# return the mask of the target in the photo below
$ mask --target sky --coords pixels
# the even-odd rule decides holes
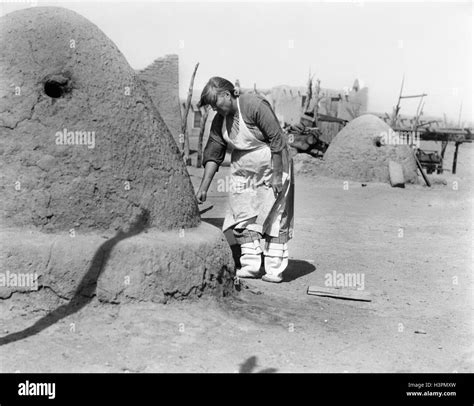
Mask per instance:
[[[185,98],[195,63],[200,62],[194,85],[195,89],[202,89],[211,76],[222,76],[234,82],[238,78],[242,87],[267,88],[278,85],[305,86],[310,72],[320,79],[322,87],[340,89],[351,86],[356,78],[369,88],[369,111],[390,113],[397,101],[403,74],[405,78],[404,94],[427,93],[424,114],[442,117],[444,113],[457,123],[462,102],[462,122],[473,122],[472,78],[473,74],[473,7],[472,2],[324,2],[207,2],[191,1],[169,2],[120,2],[108,1],[78,2],[30,0],[0,0],[0,15],[22,8],[51,5],[66,7],[79,13],[97,25],[119,48],[134,69],[143,69],[156,58],[168,54],[178,54],[180,59],[180,96]],[[414,114],[419,100],[409,99],[402,102],[402,114]]]

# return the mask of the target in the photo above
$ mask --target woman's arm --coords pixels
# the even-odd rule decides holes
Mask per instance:
[[[282,155],[282,151],[278,152],[272,152],[272,188],[275,194],[280,194],[283,188],[282,181],[283,168]]]
[[[286,146],[286,137],[274,112],[269,102],[264,97],[260,97],[254,107],[254,111],[253,118],[257,126],[269,144],[272,153],[281,152]]]
[[[268,101],[262,98],[259,102],[255,110],[255,118],[256,124],[266,139],[268,140],[272,154],[272,168],[273,172],[272,177],[272,188],[275,194],[279,194],[282,190],[282,182],[283,166],[282,151],[286,146],[286,140],[283,131],[277,118]]]
[[[222,117],[217,114],[212,123],[208,141],[204,150],[203,157],[204,173],[198,192],[195,194],[199,204],[203,203],[207,197],[207,192],[215,174],[224,160],[227,146],[226,143],[222,137],[221,131],[222,123]]]
[[[207,161],[205,165],[205,170],[198,192],[195,194],[199,204],[200,204],[206,201],[207,197],[207,192],[212,181],[214,176],[218,169],[218,164],[213,161]]]

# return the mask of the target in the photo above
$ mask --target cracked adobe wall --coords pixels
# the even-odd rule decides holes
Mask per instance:
[[[161,230],[197,226],[200,221],[192,185],[171,134],[142,84],[117,47],[97,27],[75,12],[57,7],[37,7],[11,13],[0,18],[0,217],[4,226],[36,226],[39,230],[48,232],[68,230],[73,227],[79,230],[112,230],[128,226],[145,208],[149,213],[151,226]]]

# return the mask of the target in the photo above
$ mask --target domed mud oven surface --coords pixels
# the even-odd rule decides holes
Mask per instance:
[[[231,251],[221,230],[201,221],[191,182],[175,142],[148,94],[120,51],[97,27],[76,13],[62,8],[42,7],[13,12],[0,18],[0,196],[2,229],[0,233],[0,264],[9,274],[2,275],[7,282],[26,280],[33,275],[37,285],[26,290],[45,289],[74,306],[95,295],[102,300],[116,303],[137,300],[166,301],[170,298],[184,298],[214,292],[221,296],[233,291],[233,263]],[[13,283],[0,285],[0,299],[11,298],[14,293],[24,291],[26,287]]]
[[[407,145],[403,145],[393,142],[398,140],[391,138],[390,126],[374,115],[367,114],[356,118],[347,124],[337,135],[331,143],[324,156],[324,168],[330,175],[348,180],[357,181],[389,182],[389,164],[390,160],[398,163],[402,166],[405,183],[417,183],[417,168],[412,149]]]
[[[147,212],[151,226],[161,230],[197,226],[200,221],[192,186],[172,136],[134,72],[116,46],[93,24],[74,12],[60,8],[40,7],[14,12],[1,18],[0,29],[0,151],[2,158],[0,163],[2,222],[9,226],[33,225],[46,232],[72,229],[117,229],[127,225],[143,212]]]

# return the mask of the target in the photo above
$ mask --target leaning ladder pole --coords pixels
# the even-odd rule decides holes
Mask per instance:
[[[418,123],[423,111],[424,103],[423,99],[426,95],[424,93],[423,95],[415,96],[417,97],[421,97],[417,110],[415,118],[414,126],[413,127],[414,131],[418,131],[417,130]],[[424,180],[426,185],[431,188],[431,184],[427,176],[424,172],[421,164],[418,159],[416,155],[416,152],[413,148],[413,152],[417,167],[419,170]]]
[[[419,106],[418,106],[416,115],[415,119],[415,123],[414,128],[412,132],[413,138],[412,143],[414,142],[417,137],[418,133],[418,129],[420,121],[420,119],[423,114],[424,103],[424,99],[425,95],[422,95],[420,99]]]
[[[403,75],[402,80],[399,96],[396,107],[395,107],[391,123],[392,128],[396,126],[398,115],[400,108],[400,103],[401,101],[404,84],[404,76],[406,75]]]
[[[458,153],[459,145],[461,144],[460,142],[456,142],[455,144],[455,148],[452,166],[452,174],[456,174],[457,164]],[[461,125],[462,107],[462,103],[461,101],[460,108],[458,119],[458,127],[462,126]]]
[[[314,116],[314,122],[316,127],[318,127],[319,123],[318,118],[319,112],[320,92],[320,79],[317,79],[316,81],[315,92],[315,97]]]
[[[195,76],[199,65],[199,61],[195,67],[192,75],[188,92],[187,100],[185,108],[185,112],[182,121],[182,133],[180,137],[180,142],[181,152],[183,153],[184,157],[185,164],[188,165],[189,163],[189,135],[187,132],[187,119],[189,111],[191,104],[193,91],[193,87]]]
[[[311,74],[311,70],[310,68],[308,80],[307,87],[306,99],[303,113],[305,113],[309,110],[310,104],[312,97],[312,89],[313,85],[312,84],[313,80],[313,76]]]
[[[198,145],[197,160],[196,167],[199,168],[202,166],[203,150],[203,139],[207,120],[209,112],[209,108],[203,108],[205,109],[204,113],[201,118],[200,129],[200,131],[198,141]]]

